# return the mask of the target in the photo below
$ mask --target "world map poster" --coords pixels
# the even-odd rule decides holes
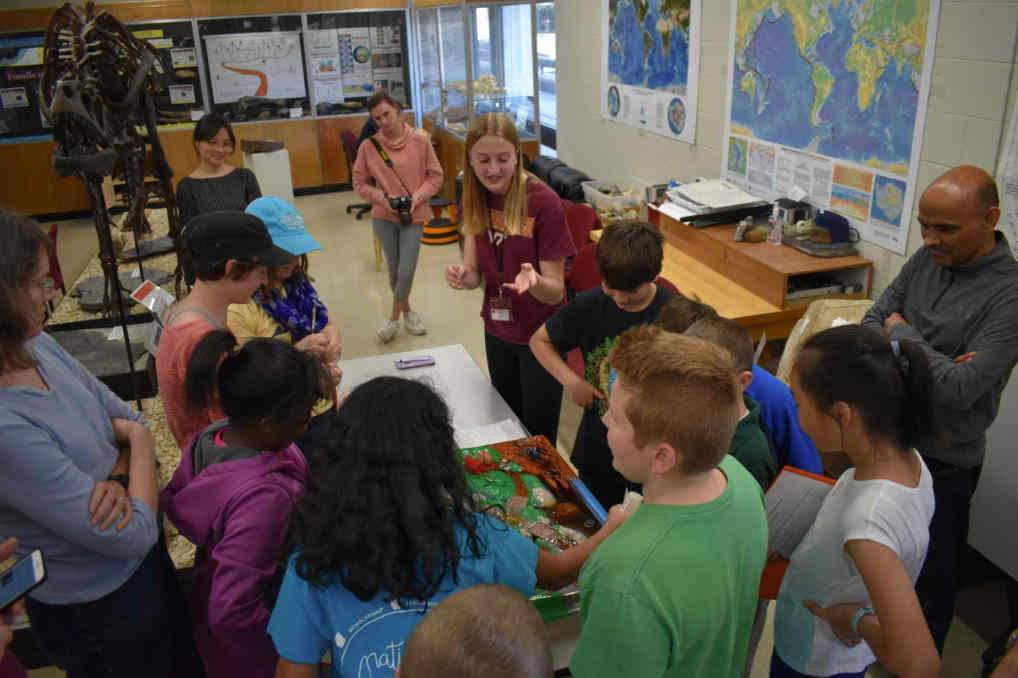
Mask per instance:
[[[642,129],[691,144],[695,141],[700,43],[701,0],[602,0],[602,83],[601,118]]]
[[[863,239],[903,255],[907,245],[926,107],[932,75],[940,0],[732,0],[726,140],[723,146],[723,176],[744,189],[768,199],[804,193],[808,202],[848,217]]]

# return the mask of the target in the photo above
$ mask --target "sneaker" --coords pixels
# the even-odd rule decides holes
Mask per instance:
[[[405,325],[406,329],[410,334],[417,335],[422,335],[426,334],[426,329],[423,324],[418,313],[410,310],[405,317]]]
[[[377,335],[382,343],[388,343],[394,338],[398,331],[399,325],[397,321],[389,320],[385,326],[377,330]]]

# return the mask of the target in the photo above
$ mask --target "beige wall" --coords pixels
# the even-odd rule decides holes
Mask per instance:
[[[558,153],[561,160],[599,178],[618,179],[633,176],[656,181],[672,177],[716,176],[720,174],[729,42],[731,0],[702,0],[703,13],[696,145],[690,145],[600,119],[601,19],[600,0],[556,0],[557,55]],[[1013,67],[1018,23],[1018,0],[991,2],[946,0],[942,1],[933,75],[918,176],[919,192],[948,167],[964,163],[974,164],[994,173],[998,150],[1006,135],[1004,122]],[[874,291],[878,294],[901,268],[905,258],[864,242],[860,252],[874,261]],[[921,244],[919,230],[913,219],[907,254],[911,255]]]

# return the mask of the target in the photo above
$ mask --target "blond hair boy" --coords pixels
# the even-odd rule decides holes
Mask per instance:
[[[739,391],[731,356],[719,346],[652,327],[639,327],[620,335],[609,360],[617,373],[605,419],[614,467],[630,481],[643,484],[645,501],[627,521],[593,553],[580,574],[582,632],[569,669],[578,678],[630,676],[735,676],[741,671],[756,606],[760,577],[766,557],[767,531],[762,492],[752,476],[736,460],[725,455],[737,424]]]
[[[554,672],[549,639],[540,614],[525,596],[513,589],[502,585],[484,584],[461,590],[442,600],[415,628],[408,641],[396,678],[430,678],[437,675],[446,678],[552,678]]]

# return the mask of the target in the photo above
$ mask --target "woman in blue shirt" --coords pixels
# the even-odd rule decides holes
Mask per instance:
[[[173,571],[157,519],[158,499],[154,441],[138,413],[118,398],[42,330],[55,286],[49,271],[49,241],[34,221],[9,210],[0,211],[0,343],[0,536],[17,538],[19,557],[39,548],[43,553],[47,580],[28,595],[26,604],[34,632],[49,660],[72,676],[188,676],[194,651],[189,628],[174,624],[175,619],[187,620],[179,591],[173,585]]]

